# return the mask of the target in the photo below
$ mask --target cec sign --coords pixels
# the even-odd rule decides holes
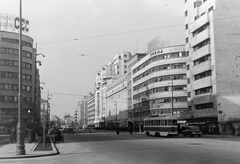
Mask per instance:
[[[3,14],[0,14],[0,29],[1,31],[5,31],[19,33],[20,25],[22,26],[22,31],[24,34],[28,34],[29,30],[29,20],[28,20],[24,18],[22,18],[22,22],[20,22],[20,18],[16,16]]]

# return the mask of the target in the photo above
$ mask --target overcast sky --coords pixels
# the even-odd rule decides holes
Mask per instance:
[[[103,65],[107,64],[119,52],[124,51],[128,51],[133,54],[137,52],[145,52],[147,48],[147,43],[159,35],[162,40],[168,40],[170,45],[175,45],[184,44],[184,17],[183,0],[22,0],[23,11],[22,16],[30,21],[29,34],[37,45],[37,49],[38,53],[42,53],[47,57],[38,56],[38,60],[42,60],[42,65],[40,68],[40,81],[46,84],[41,86],[45,89],[42,90],[42,98],[46,100],[48,89],[52,96],[50,101],[51,105],[51,114],[56,115],[62,118],[65,113],[73,115],[78,102],[82,99],[81,95],[85,95],[93,91],[96,71]],[[0,0],[0,13],[5,14],[19,15],[19,0]],[[85,53],[85,56],[80,55]]]

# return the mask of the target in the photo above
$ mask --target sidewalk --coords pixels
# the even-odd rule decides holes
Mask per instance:
[[[1,146],[0,147],[0,159],[6,159],[23,158],[28,158],[37,157],[46,156],[55,155],[59,154],[59,153],[55,145],[55,144],[52,143],[52,151],[32,151],[36,148],[37,144],[38,143],[35,142],[31,143],[25,143],[25,147],[26,155],[16,155],[16,149],[17,144],[15,143],[11,143]]]

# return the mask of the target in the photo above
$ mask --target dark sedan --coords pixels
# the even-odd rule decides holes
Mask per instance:
[[[182,133],[184,137],[187,136],[187,135],[192,137],[196,135],[196,136],[201,137],[202,133],[200,129],[198,128],[200,127],[194,126],[190,126],[186,127],[186,128]]]

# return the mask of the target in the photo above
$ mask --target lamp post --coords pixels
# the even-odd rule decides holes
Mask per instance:
[[[46,124],[47,128],[49,128],[50,118],[50,109],[49,100],[51,100],[50,96],[52,96],[51,93],[50,95],[48,90],[47,97],[47,126]]]
[[[19,155],[24,155],[26,154],[24,140],[24,131],[23,126],[22,109],[22,27],[20,24],[19,29],[19,63],[19,87],[18,104],[18,116],[17,133],[17,139],[16,154]],[[20,12],[19,21],[21,25],[22,19],[22,0],[20,0]]]
[[[116,134],[119,134],[118,126],[117,119],[117,100],[114,105],[116,106]]]

